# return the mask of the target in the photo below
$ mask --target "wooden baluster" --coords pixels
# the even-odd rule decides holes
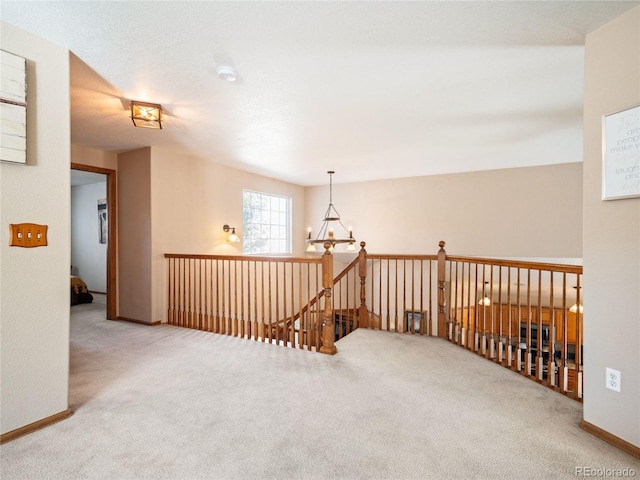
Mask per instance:
[[[512,309],[511,286],[511,268],[507,266],[507,310],[508,324],[507,347],[507,351],[506,366],[512,369],[513,359],[513,353],[514,347],[512,339],[513,337],[513,313]]]
[[[573,377],[574,379],[573,398],[577,400],[582,397],[582,374],[581,370],[582,360],[582,319],[583,311],[581,299],[581,278],[579,274],[576,274],[576,297],[575,328],[575,348],[574,359],[575,369]]]
[[[289,261],[290,267],[291,279],[290,296],[290,315],[289,338],[290,345],[292,348],[296,348],[295,333],[295,285],[294,278],[295,280],[294,269],[294,263]]]
[[[446,244],[443,240],[439,242],[438,261],[438,328],[437,333],[439,337],[445,338],[446,334],[446,327],[447,317],[445,308],[446,306],[445,287],[446,277],[446,252],[444,248]]]
[[[168,278],[167,282],[168,288],[167,295],[168,303],[167,318],[167,322],[169,325],[173,324],[172,311],[173,302],[172,301],[172,263],[173,259],[169,257],[168,262]]]
[[[324,317],[323,310],[321,310],[321,303],[318,298],[318,300],[315,304],[314,335],[314,346],[318,352],[320,348],[322,343],[323,323]],[[322,284],[322,262],[320,265],[316,264],[315,273],[315,289],[317,292]]]
[[[187,328],[193,328],[193,323],[192,300],[192,261],[189,257],[186,261],[187,261],[187,287],[186,291],[187,299]]]
[[[403,281],[402,304],[402,320],[403,324],[400,330],[401,331],[412,333],[413,329],[410,324],[407,320],[409,319],[408,313],[407,296],[407,259],[402,259]]]
[[[269,343],[274,343],[274,335],[272,321],[273,320],[272,315],[272,297],[273,299],[272,290],[272,263],[267,262],[268,271],[268,275],[267,279],[268,283],[267,309],[268,329],[268,333]]]
[[[381,330],[382,328],[382,297],[381,299],[382,291],[382,274],[381,261],[378,261],[378,267],[379,271],[378,278],[378,290],[377,288],[378,296],[378,321],[375,322],[374,328]],[[375,294],[374,279],[376,278],[375,273],[375,261],[371,259],[371,291],[372,313],[375,309]],[[371,320],[375,321],[375,317],[372,319],[370,319],[370,325],[372,322]]]
[[[329,250],[332,245],[328,242],[324,242],[325,251],[322,258],[322,282],[324,290],[324,318],[322,334],[322,345],[319,352],[332,355],[336,353],[337,349],[334,344],[334,337],[335,333],[334,326],[334,316],[332,300],[333,278],[333,256]]]
[[[197,259],[198,266],[197,273],[198,285],[197,289],[198,295],[198,299],[197,306],[198,310],[197,317],[198,325],[198,329],[203,330],[203,316],[202,311],[203,313],[202,298],[202,259]]]
[[[314,314],[315,304],[309,305],[304,318],[304,322],[300,322],[303,329],[305,337],[304,345],[307,350],[313,350],[314,342],[315,312]],[[318,288],[314,285],[312,289],[312,282],[314,269],[318,266],[315,264],[309,264],[307,267],[306,295],[309,303],[312,298],[312,292],[317,292]]]
[[[505,347],[505,343],[507,343],[502,340],[506,337],[504,329],[504,310],[502,304],[502,266],[498,266],[498,284],[501,286],[498,290],[498,324],[499,322],[498,331],[498,345],[497,362],[504,365]]]
[[[266,342],[268,334],[268,330],[265,334],[265,325],[266,321],[265,310],[265,282],[264,261],[261,261],[261,306],[260,329],[260,334],[263,342]]]
[[[536,378],[541,381],[544,379],[544,373],[543,366],[544,362],[543,357],[544,350],[543,339],[543,331],[544,327],[542,305],[541,301],[542,293],[542,270],[538,270],[538,296],[537,332],[536,347],[537,345],[536,368]]]
[[[456,336],[457,344],[463,347],[464,343],[463,341],[464,329],[464,316],[463,312],[464,300],[464,262],[456,263],[456,295],[455,299],[457,320],[456,324],[457,328]],[[458,305],[458,297],[460,302]]]
[[[531,343],[532,345],[531,336],[531,322],[532,318],[531,299],[531,270],[527,267],[527,295],[526,299],[527,311],[526,315],[525,348],[525,373],[528,377],[532,375],[532,367],[531,362],[532,358]]]
[[[556,328],[557,330],[556,314],[554,304],[554,272],[550,272],[550,280],[549,321],[549,352],[547,362],[547,387],[557,387],[556,375],[555,356]]]
[[[275,310],[276,340],[276,344],[280,343],[280,341],[284,340],[284,334],[282,325],[280,321],[282,317],[280,313],[280,284],[279,263],[275,262],[274,264],[275,272]]]
[[[424,314],[425,311],[424,306],[424,260],[420,260],[420,331],[420,335],[429,334],[427,327],[425,332],[425,327],[424,323],[428,321]]]
[[[521,324],[522,317],[521,310],[521,292],[520,288],[521,284],[520,275],[520,268],[517,268],[517,298],[516,319],[517,345],[517,352],[516,365],[518,373],[521,373],[523,369],[522,357]]]
[[[208,279],[206,291],[207,291],[206,298],[207,296],[207,331],[212,333],[213,329],[213,265],[214,259],[208,259],[207,263]]]
[[[257,289],[258,281],[258,266],[257,261],[253,260],[253,271],[254,293],[253,307],[252,325],[253,337],[254,341],[258,341],[259,332],[258,323],[259,316],[258,311],[258,287]]]
[[[563,393],[568,392],[567,363],[567,313],[566,290],[567,286],[566,281],[566,273],[563,273],[562,284],[562,293],[561,326],[561,356],[559,370],[559,385]]]
[[[395,282],[394,287],[394,330],[396,333],[399,332],[398,309],[398,261],[397,257],[394,261],[394,273],[395,271],[394,278]]]
[[[230,272],[231,264],[229,260],[222,260],[222,289],[222,313],[223,311],[221,326],[221,334],[229,334],[229,321],[231,306],[230,308],[231,302],[230,297],[231,293],[230,286]]]
[[[465,266],[466,262],[461,262],[461,303],[460,305],[462,318],[461,319],[461,346],[466,347],[468,343],[467,341],[468,333],[468,314],[469,312],[468,307],[465,312]],[[468,291],[467,294],[468,297]]]
[[[220,260],[216,258],[215,263],[215,309],[214,330],[212,330],[216,333],[220,333],[220,283]]]
[[[478,288],[478,264],[474,262],[474,274],[475,278],[474,283],[474,297],[473,301],[474,311],[473,327],[474,325],[473,344],[472,350],[474,353],[478,352],[479,346],[479,336],[480,332],[479,323],[479,317]]]
[[[245,262],[241,260],[240,265],[240,296],[239,294],[240,302],[240,308],[239,329],[238,333],[241,339],[245,337],[245,287],[245,279],[244,274],[245,266]]]

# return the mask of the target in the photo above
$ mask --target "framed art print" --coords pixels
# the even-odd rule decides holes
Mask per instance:
[[[0,72],[0,161],[22,164],[26,164],[26,63],[25,59],[5,51],[0,51],[0,61],[1,65]]]
[[[640,197],[640,104],[603,117],[602,200],[613,200]]]

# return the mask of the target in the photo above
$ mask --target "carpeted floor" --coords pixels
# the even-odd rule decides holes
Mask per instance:
[[[71,418],[0,446],[2,479],[301,479],[454,479],[551,479],[576,478],[576,468],[632,468],[640,476],[640,462],[579,428],[582,405],[440,339],[365,330],[358,330],[337,343],[338,355],[329,356],[164,325],[153,327],[104,320],[104,304],[98,302],[72,307],[70,404],[75,413]]]

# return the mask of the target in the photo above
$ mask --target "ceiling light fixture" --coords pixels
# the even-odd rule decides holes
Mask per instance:
[[[347,251],[355,251],[355,243],[356,239],[353,236],[353,232],[351,227],[347,230],[341,222],[339,213],[335,208],[332,202],[332,175],[336,172],[332,171],[327,171],[330,177],[329,190],[329,204],[324,217],[322,225],[316,238],[312,238],[311,228],[308,229],[307,237],[306,241],[309,245],[306,251],[311,252],[316,251],[315,244],[323,244],[328,241],[331,245],[330,250],[333,250],[336,244],[348,244]],[[336,237],[336,233],[334,229],[329,227],[340,227],[344,233],[344,237],[340,238]]]
[[[151,103],[135,101],[131,101],[131,116],[134,126],[138,127],[156,129],[162,129],[162,109],[161,105]]]
[[[573,313],[578,313],[582,314],[583,312],[583,306],[581,303],[577,302],[575,303],[569,307],[569,311]],[[582,287],[576,286],[572,287],[577,290]]]
[[[226,81],[231,82],[235,82],[238,76],[237,72],[234,68],[230,66],[226,66],[222,65],[217,67],[216,71],[219,78]]]
[[[481,306],[491,306],[492,302],[490,297],[486,294],[487,287],[485,286],[489,284],[488,280],[484,282],[483,293],[483,297],[477,303]]]

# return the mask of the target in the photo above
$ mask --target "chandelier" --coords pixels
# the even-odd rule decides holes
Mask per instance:
[[[329,204],[324,217],[322,225],[316,237],[312,238],[311,228],[309,227],[306,241],[308,245],[306,252],[317,252],[315,244],[320,244],[324,245],[328,241],[331,245],[329,249],[332,252],[336,244],[348,244],[346,251],[356,251],[355,240],[351,227],[347,230],[340,220],[340,215],[332,203],[332,175],[336,172],[332,171],[328,171],[330,178],[329,187]],[[335,235],[343,235],[343,237],[339,237]],[[336,229],[339,229],[337,234]]]

